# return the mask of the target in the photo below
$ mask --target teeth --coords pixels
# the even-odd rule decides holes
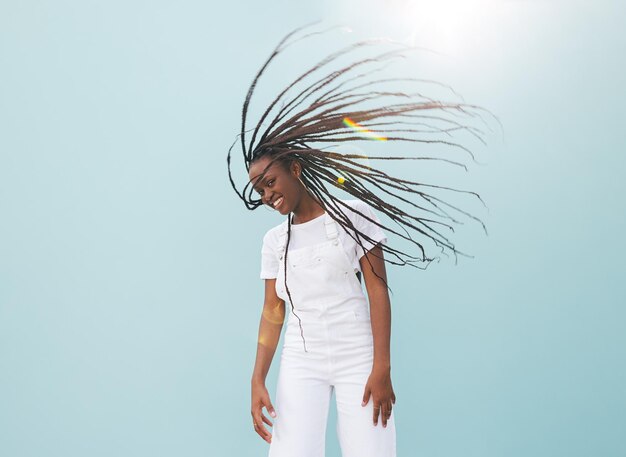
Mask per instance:
[[[283,197],[281,197],[277,199],[273,204],[274,207],[278,206],[283,200]]]

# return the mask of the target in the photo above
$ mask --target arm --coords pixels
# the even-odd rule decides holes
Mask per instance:
[[[374,425],[377,425],[379,413],[384,428],[392,408],[392,403],[395,403],[395,396],[391,382],[390,345],[391,323],[391,310],[390,301],[386,284],[387,278],[382,248],[377,245],[365,254],[359,261],[365,282],[370,308],[371,321],[374,344],[374,358],[372,371],[366,385],[363,400],[363,407],[367,404],[371,393],[374,401]],[[385,282],[377,277],[375,271]]]
[[[390,301],[387,288],[382,280],[372,271],[372,266],[378,275],[387,281],[386,272],[383,256],[383,251],[378,245],[365,254],[360,260],[361,269],[364,278],[370,306],[370,310],[372,329],[374,341],[374,358],[373,369],[390,372],[390,346],[391,314]],[[371,267],[367,259],[372,263]]]
[[[275,288],[276,279],[265,279],[265,298],[259,326],[257,350],[256,359],[251,381],[251,412],[256,432],[269,443],[272,436],[262,422],[272,426],[272,422],[263,414],[262,410],[264,406],[273,417],[277,417],[265,385],[265,380],[277,347],[285,315],[285,302],[276,295]]]
[[[276,279],[265,279],[265,297],[264,304],[259,326],[257,350],[256,360],[252,376],[252,381],[264,383],[279,341],[285,314],[285,302],[276,295],[275,286]]]

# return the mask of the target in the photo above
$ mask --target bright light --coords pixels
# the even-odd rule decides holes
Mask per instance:
[[[449,54],[456,54],[468,46],[472,46],[475,37],[479,35],[484,27],[494,27],[493,20],[489,13],[497,7],[495,0],[410,0],[405,3],[404,21],[408,22],[409,36],[406,40],[408,44],[426,47],[438,52]]]
[[[369,2],[361,0],[336,0],[329,3],[330,7],[329,16],[349,25],[354,25],[355,31],[362,37],[378,36],[391,38],[413,46],[426,48],[449,57],[458,57],[462,56],[474,58],[488,49],[492,50],[508,45],[506,41],[532,28],[538,17],[542,17],[543,5],[550,2],[531,0],[388,0]]]

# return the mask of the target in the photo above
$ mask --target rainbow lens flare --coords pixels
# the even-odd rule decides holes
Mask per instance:
[[[343,119],[344,126],[345,125],[360,133],[367,138],[374,140],[381,141],[387,141],[387,137],[377,135],[377,134],[347,117]]]

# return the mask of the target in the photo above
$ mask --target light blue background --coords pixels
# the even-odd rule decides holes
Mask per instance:
[[[292,28],[317,19],[351,25],[358,36],[384,35],[440,50],[444,56],[425,57],[416,74],[449,83],[469,101],[489,108],[504,123],[504,137],[493,136],[482,157],[489,165],[474,168],[469,178],[488,205],[489,237],[477,235],[461,240],[476,257],[439,263],[426,270],[388,268],[393,291],[392,363],[399,456],[626,456],[626,356],[624,260],[626,135],[624,127],[626,43],[624,2],[522,1],[476,2],[462,13],[426,2],[333,0],[313,2],[126,1],[3,1],[0,5],[0,455],[4,457],[57,456],[264,456],[268,446],[252,430],[249,397],[263,287],[258,277],[261,236],[281,219],[266,209],[248,212],[228,185],[224,156],[239,128],[241,103],[253,75],[278,40]],[[329,423],[328,456],[339,456],[333,410]],[[259,94],[274,93],[283,83],[269,77]],[[308,56],[296,55],[281,64],[303,69]],[[277,363],[267,381],[273,399]]]

